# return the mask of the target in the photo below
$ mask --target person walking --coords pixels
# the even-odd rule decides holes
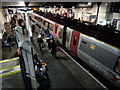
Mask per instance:
[[[57,46],[54,39],[53,38],[52,44],[52,48],[51,52],[53,56],[55,56],[56,59],[56,50]]]
[[[11,52],[12,43],[11,45],[12,40],[11,36],[9,36],[6,38],[7,44],[8,42],[9,52]]]
[[[33,64],[34,62],[34,68],[36,64],[38,68],[41,68],[42,66],[41,62],[42,62],[39,58],[38,60],[38,55],[36,54],[34,55],[34,59]]]
[[[40,50],[43,56],[43,49],[42,51],[43,45],[42,47],[43,41],[43,40],[41,36],[42,35],[38,35],[38,37],[37,42],[40,48]]]
[[[53,39],[47,39],[48,47],[49,50],[51,50],[52,40]]]
[[[35,25],[33,23],[32,28],[32,33],[35,33]]]
[[[40,32],[42,39],[44,38],[44,27],[41,27]]]

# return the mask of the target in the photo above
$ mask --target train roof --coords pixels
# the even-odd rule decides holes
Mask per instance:
[[[52,20],[52,21],[62,25],[65,25],[66,23],[66,22],[62,20],[59,16],[55,16],[51,14],[47,13],[48,14],[41,12],[35,12],[35,13],[44,17],[50,20]]]
[[[120,32],[110,28],[102,26],[90,25],[84,25],[80,24],[82,25],[73,25],[69,27],[74,30],[75,30],[87,35],[95,38],[99,40],[107,43],[119,48],[120,50]]]
[[[87,22],[78,23],[78,21],[74,19],[62,18],[59,16],[54,16],[51,14],[40,13],[39,15],[41,15],[57,23],[62,25],[66,25],[66,26],[71,28],[72,29],[80,32],[87,35],[95,38],[101,41],[105,42],[114,46],[120,48],[120,31],[118,31],[114,29],[99,25],[95,25],[91,23]]]

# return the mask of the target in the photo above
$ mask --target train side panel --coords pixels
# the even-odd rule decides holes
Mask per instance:
[[[68,27],[67,26],[66,33],[66,42],[65,46],[69,51],[70,49],[70,45],[72,33],[73,30]]]
[[[57,39],[60,44],[64,44],[62,43],[63,41],[63,34],[64,26],[59,24],[58,23],[58,27],[56,33],[57,31]]]
[[[53,32],[54,31],[53,33],[53,37],[57,40],[58,40],[57,30],[58,28],[58,24],[56,22],[55,24]]]
[[[79,43],[77,49],[77,56],[86,63],[90,66],[100,74],[104,76],[107,79],[114,84],[115,84],[120,87],[120,75],[119,75],[113,71],[114,68],[117,60],[119,56],[118,53],[118,49],[112,47],[106,44],[105,43],[95,39],[96,38],[94,38],[81,34],[80,37],[81,37],[79,41]]]
[[[70,43],[70,50],[72,54],[76,56],[77,54],[77,49],[80,36],[80,33],[77,31],[73,30],[72,33],[72,35]]]

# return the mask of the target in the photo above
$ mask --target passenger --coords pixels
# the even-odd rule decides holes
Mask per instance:
[[[41,68],[42,67],[42,63],[40,62],[42,62],[39,58],[38,60],[38,55],[36,53],[34,56],[34,61],[33,62],[35,67],[36,64],[38,68]]]
[[[47,40],[48,45],[48,49],[51,50],[52,40],[50,39]]]
[[[12,40],[11,36],[8,36],[6,39],[7,44],[8,42],[9,52],[11,52],[11,48],[12,44],[11,45]]]
[[[46,33],[46,34],[48,38],[50,34],[48,29],[47,28]]]
[[[47,65],[44,61],[43,63],[42,60],[38,59],[38,55],[36,53],[34,56],[34,62],[33,60],[35,69],[35,75],[38,82],[40,81],[40,78],[49,79],[49,75],[47,73],[48,70]]]
[[[25,33],[25,26],[26,28],[24,21],[23,21],[21,26],[23,31],[23,36]]]
[[[53,56],[55,56],[56,59],[56,50],[57,46],[54,39],[53,38],[52,44],[52,48],[51,52]]]
[[[34,34],[35,29],[35,25],[32,25],[32,31]]]
[[[43,26],[40,30],[40,33],[43,40],[44,37],[44,28]]]
[[[18,21],[18,25],[21,26],[22,26],[22,23],[23,21],[21,17]]]
[[[40,48],[40,50],[43,56],[42,44],[41,46],[42,42],[43,44],[43,40],[41,36],[41,35],[38,35],[38,37],[37,42]]]

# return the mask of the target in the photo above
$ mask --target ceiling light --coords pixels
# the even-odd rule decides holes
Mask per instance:
[[[63,8],[63,6],[60,7]]]
[[[88,5],[89,5],[93,4],[89,2]]]
[[[75,8],[75,6],[72,6],[72,8]]]

